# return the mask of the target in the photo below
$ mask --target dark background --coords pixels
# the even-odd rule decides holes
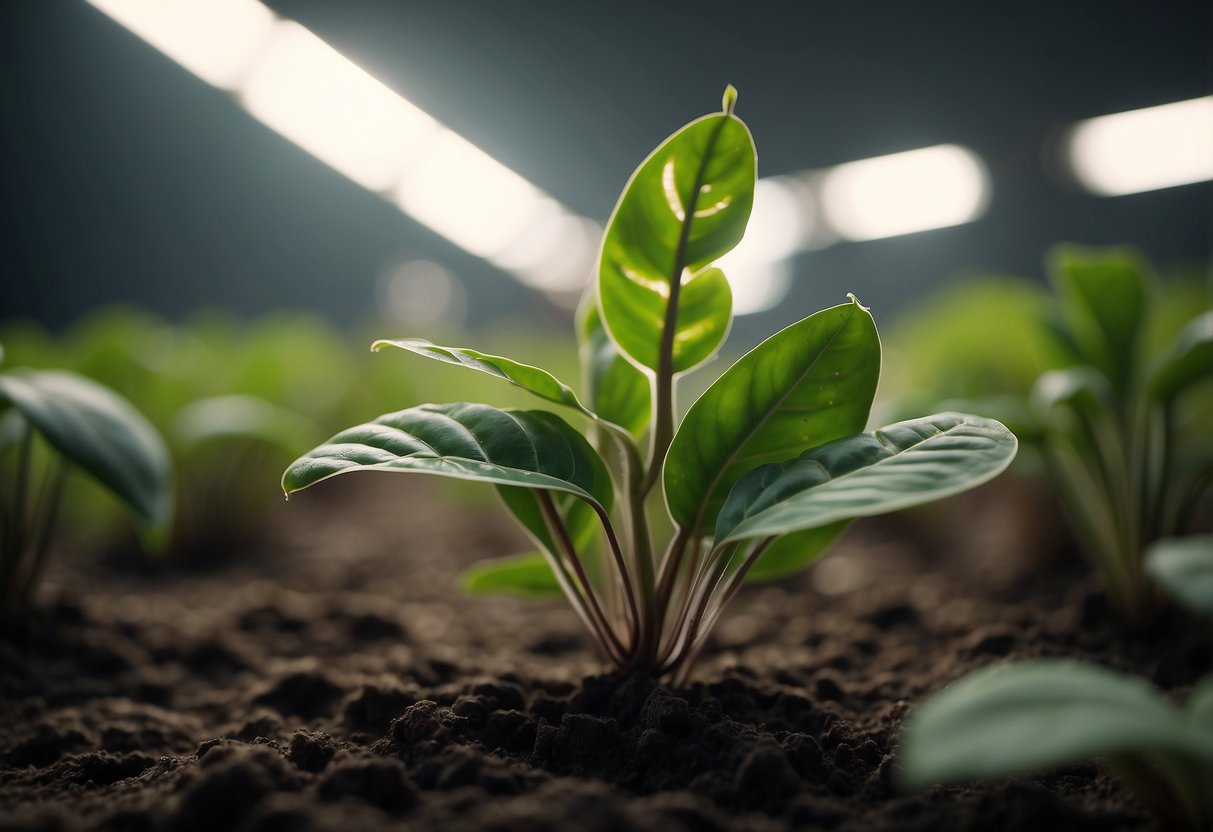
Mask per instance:
[[[581,214],[604,223],[627,176],[654,145],[687,120],[715,109],[726,82],[740,89],[738,112],[755,133],[761,176],[787,173],[935,143],[954,142],[974,148],[990,169],[993,192],[988,211],[972,224],[871,242],[842,243],[796,256],[794,287],[787,303],[738,323],[743,341],[855,292],[879,313],[893,311],[947,277],[983,270],[1038,275],[1043,249],[1057,241],[1137,244],[1160,264],[1208,260],[1213,226],[1213,200],[1207,183],[1115,198],[1086,195],[1056,172],[1049,153],[1060,131],[1078,119],[1209,94],[1212,15],[1208,2],[869,2],[710,3],[432,2],[269,0],[276,12],[303,24],[383,82]],[[255,121],[225,93],[211,88],[82,1],[12,0],[0,4],[0,147],[3,151],[0,251],[4,282],[2,321],[25,316],[56,328],[105,303],[134,302],[176,318],[200,306],[222,305],[250,315],[281,307],[318,309],[345,324],[373,315],[376,279],[387,263],[406,256],[433,259],[464,279],[469,295],[469,325],[547,307],[540,297],[495,268],[466,254]]]

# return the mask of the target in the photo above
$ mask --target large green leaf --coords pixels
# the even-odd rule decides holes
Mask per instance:
[[[421,339],[384,339],[375,341],[372,345],[372,351],[378,351],[386,347],[395,347],[422,356],[483,372],[506,381],[551,402],[572,408],[592,418],[596,415],[583,406],[572,389],[545,370],[498,356],[486,354],[472,349],[439,346]]]
[[[1145,569],[1148,575],[1161,585],[1165,591],[1185,607],[1198,614],[1213,618],[1213,535],[1195,535],[1181,538],[1169,538],[1156,541],[1147,551],[1145,559]]]
[[[68,372],[17,369],[0,375],[0,399],[9,401],[44,437],[67,460],[89,474],[128,505],[142,523],[160,530],[168,524],[172,510],[172,470],[170,457],[162,438],[150,424],[130,403],[107,388],[87,378]]]
[[[1050,253],[1050,273],[1063,305],[1063,311],[1073,340],[1088,362],[1103,372],[1120,392],[1127,392],[1137,367],[1137,347],[1146,317],[1151,292],[1146,276],[1147,268],[1139,256],[1128,250],[1093,252],[1065,245]]]
[[[929,502],[967,490],[994,477],[1009,465],[1017,450],[1017,440],[1000,422],[964,414],[946,413],[893,424],[879,430],[838,439],[809,450],[790,462],[764,465],[738,480],[719,515],[716,528],[716,544],[749,538],[778,536],[865,516],[872,516]]]
[[[355,471],[376,470],[430,474],[524,488],[568,493],[605,508],[610,504],[611,485],[600,458],[581,435],[554,413],[539,411],[506,411],[480,404],[458,403],[441,405],[427,404],[384,415],[372,422],[347,429],[292,463],[283,475],[283,487],[287,495],[334,476]]]
[[[578,332],[581,351],[581,360],[591,407],[606,421],[619,425],[638,438],[648,429],[651,411],[652,383],[648,376],[629,362],[622,354],[603,326],[598,308],[591,295],[579,315]]]
[[[864,429],[879,377],[880,345],[874,322],[868,311],[853,298],[851,302],[823,310],[775,334],[735,363],[692,405],[671,444],[663,472],[665,493],[671,514],[679,525],[703,536],[711,533],[718,513],[734,483],[757,465],[790,459],[806,449]]]
[[[1070,661],[1045,659],[1004,665],[975,672],[928,699],[911,715],[902,733],[900,756],[907,785],[919,787],[934,783],[1005,777],[1108,755],[1171,752],[1213,763],[1213,729],[1176,707],[1144,681],[1095,666]]]
[[[496,558],[476,563],[463,572],[460,581],[464,590],[476,594],[500,593],[529,598],[560,597],[563,591],[545,556],[538,552],[520,555]]]
[[[850,525],[850,520],[843,520],[834,523],[789,534],[777,539],[764,550],[746,576],[747,580],[755,582],[779,579],[803,570],[822,556]]]
[[[756,155],[749,129],[731,113],[732,101],[726,93],[726,111],[691,122],[664,141],[634,172],[608,224],[600,259],[598,282],[599,302],[606,330],[626,354],[641,366],[657,370],[670,299],[677,296],[676,319],[673,337],[673,371],[685,371],[710,357],[724,339],[731,320],[732,300],[728,282],[720,270],[706,267],[741,241],[751,211],[756,177]]]
[[[1161,401],[1170,401],[1189,387],[1203,380],[1213,380],[1213,310],[1197,317],[1184,326],[1171,349],[1150,377],[1150,392]]]

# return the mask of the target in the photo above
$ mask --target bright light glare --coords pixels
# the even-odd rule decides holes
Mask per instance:
[[[289,21],[281,23],[241,89],[244,103],[254,116],[362,186],[373,191],[387,190],[398,180],[410,158],[427,136],[440,129],[433,119],[364,72],[302,26]]]
[[[87,0],[94,6],[202,79],[219,88],[232,89],[238,85],[270,36],[275,24],[275,14],[256,0]]]
[[[772,177],[756,182],[753,211],[743,240],[736,247],[717,262],[729,280],[733,294],[735,315],[744,315],[763,311],[774,306],[786,296],[791,284],[791,271],[786,259],[798,249],[807,237],[810,225],[807,202],[795,184],[788,180]]]
[[[1102,195],[1123,195],[1187,184],[1213,179],[1213,96],[1189,100],[1095,118],[1078,124],[1069,135],[1068,152],[1070,164],[1078,180],[1089,190]]]
[[[988,177],[980,160],[971,150],[955,145],[939,145],[930,147],[843,164],[829,170],[820,182],[822,210],[826,220],[839,235],[850,240],[870,240],[956,225],[973,220],[983,212],[988,196]]]
[[[519,236],[542,210],[542,194],[526,180],[450,130],[444,129],[434,135],[412,160],[400,181],[396,196],[399,206],[419,221],[471,253],[487,257],[506,247]]]
[[[528,224],[513,240],[489,257],[494,264],[515,274],[524,282],[536,288],[554,292],[571,292],[581,290],[592,267],[602,229],[595,223],[565,211],[554,199],[543,198],[537,205]]]

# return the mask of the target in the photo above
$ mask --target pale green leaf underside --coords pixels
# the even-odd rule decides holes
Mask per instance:
[[[1162,539],[1151,545],[1146,554],[1145,567],[1147,574],[1164,588],[1167,593],[1188,609],[1203,616],[1213,617],[1213,535],[1195,535],[1187,537]]]
[[[544,555],[536,552],[521,555],[496,558],[477,563],[466,569],[459,580],[464,591],[476,594],[500,593],[528,598],[554,598],[562,596],[562,589]]]
[[[334,476],[355,471],[375,470],[432,474],[508,486],[570,493],[608,509],[612,485],[598,474],[605,468],[585,439],[558,416],[544,411],[506,411],[480,404],[456,403],[440,405],[427,404],[384,415],[372,422],[347,429],[292,463],[283,475],[283,489],[289,494]]]
[[[637,365],[656,370],[673,280],[681,286],[673,349],[674,371],[688,370],[710,357],[724,339],[731,321],[732,297],[727,280],[719,270],[705,268],[741,241],[751,211],[756,177],[756,154],[747,126],[731,114],[713,114],[689,123],[662,143],[633,174],[608,224],[599,265],[598,297],[604,323],[612,338]]]
[[[387,347],[395,347],[422,356],[485,373],[506,381],[546,400],[575,409],[592,418],[597,417],[583,406],[572,389],[545,370],[498,356],[486,354],[472,349],[440,346],[421,339],[382,339],[374,342],[371,348],[375,352]]]
[[[1017,451],[1017,438],[998,421],[964,414],[947,413],[896,423],[876,431],[842,438],[811,449],[790,462],[762,466],[738,480],[720,513],[716,529],[716,543],[759,537],[771,537],[920,505],[970,489],[994,477],[1008,466]]]
[[[1213,380],[1213,310],[1198,316],[1183,327],[1169,353],[1155,370],[1150,381],[1150,390],[1159,400],[1168,401],[1173,399],[1189,387],[1201,381]]]
[[[1175,706],[1144,681],[1095,666],[1064,660],[1045,659],[1004,665],[976,672],[928,698],[910,717],[903,732],[900,753],[908,786],[1006,777],[1108,755],[1173,751],[1213,763],[1213,731]]]
[[[806,449],[864,429],[875,391],[880,366],[880,344],[872,316],[855,300],[817,313],[771,336],[726,371],[690,408],[670,447],[663,474],[666,497],[672,517],[682,526],[703,535],[711,534],[718,513],[734,483],[758,465],[791,459]]]
[[[63,371],[38,371],[19,369],[0,374],[0,401],[8,401],[61,454],[73,465],[89,474],[129,506],[141,522],[152,528],[163,528],[169,521],[172,509],[172,465],[166,446],[153,426],[128,402],[109,389],[85,377]]]

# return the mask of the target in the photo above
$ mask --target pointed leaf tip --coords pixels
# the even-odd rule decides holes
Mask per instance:
[[[858,300],[857,296],[853,293],[848,292],[847,295],[848,300],[857,306],[862,310],[866,312],[870,312],[870,308],[864,305]]]
[[[734,111],[738,96],[737,90],[732,84],[728,84],[722,96],[722,110],[727,115],[732,115]]]

